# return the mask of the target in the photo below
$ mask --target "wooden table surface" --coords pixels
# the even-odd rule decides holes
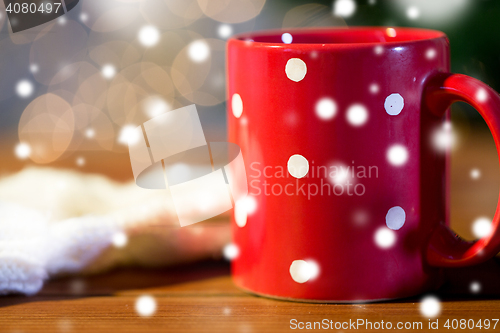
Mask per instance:
[[[34,297],[8,296],[0,297],[0,332],[78,332],[82,331],[101,332],[129,331],[180,332],[272,332],[291,331],[290,320],[295,319],[299,322],[329,321],[340,322],[362,319],[373,322],[390,321],[395,325],[399,322],[423,322],[423,327],[419,331],[428,331],[428,320],[421,316],[419,309],[421,297],[383,303],[350,305],[330,304],[311,304],[280,301],[254,296],[237,289],[231,282],[228,263],[219,261],[209,261],[189,265],[151,270],[135,268],[126,268],[95,276],[63,278],[49,281],[41,292]],[[480,216],[493,216],[498,198],[499,176],[496,152],[490,135],[469,127],[460,128],[460,142],[453,156],[452,179],[452,227],[466,238],[471,238],[471,221]],[[497,257],[479,266],[446,271],[447,282],[437,294],[442,301],[442,310],[439,320],[439,331],[454,331],[444,327],[446,320],[463,319],[485,320],[500,319],[500,258]],[[150,317],[142,317],[137,314],[134,307],[137,297],[144,294],[154,296],[158,307],[156,313]],[[473,295],[469,289],[471,281],[480,281],[483,291]],[[469,175],[471,168],[480,168],[481,178],[473,181]],[[474,332],[486,330],[476,328],[468,331]],[[359,331],[372,331],[362,326]],[[496,327],[494,331],[500,331],[500,322]]]

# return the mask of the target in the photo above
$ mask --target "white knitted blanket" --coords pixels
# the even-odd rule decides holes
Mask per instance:
[[[0,178],[0,294],[16,293],[33,294],[40,290],[45,279],[55,275],[81,273],[95,273],[120,265],[158,266],[198,260],[220,254],[222,248],[230,239],[228,224],[204,222],[181,228],[173,210],[169,205],[168,194],[165,190],[147,190],[139,188],[134,183],[120,184],[98,175],[86,175],[72,171],[44,168],[28,168],[16,174]]]

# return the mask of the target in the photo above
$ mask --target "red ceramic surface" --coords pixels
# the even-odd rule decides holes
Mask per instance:
[[[442,146],[450,130],[446,110],[453,101],[460,100],[472,104],[486,120],[499,147],[500,113],[500,97],[483,83],[463,75],[450,75],[449,44],[445,34],[436,31],[402,28],[352,28],[346,29],[293,30],[282,36],[283,31],[260,32],[237,36],[228,42],[228,108],[229,140],[241,147],[246,166],[250,197],[243,203],[237,203],[232,223],[234,241],[241,253],[232,263],[232,274],[238,286],[254,293],[281,298],[314,301],[350,302],[401,298],[433,290],[441,284],[441,267],[461,266],[480,263],[500,251],[497,211],[492,235],[473,244],[463,242],[449,230],[448,154]],[[308,164],[307,174],[303,177],[306,169],[297,168]]]

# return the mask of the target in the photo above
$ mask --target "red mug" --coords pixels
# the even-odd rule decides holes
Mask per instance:
[[[499,211],[495,214],[490,235],[474,242],[462,241],[449,227],[449,154],[438,140],[449,131],[449,107],[455,100],[470,103],[484,117],[493,135],[498,150],[500,146],[500,96],[481,81],[464,75],[450,74],[449,42],[444,32],[407,28],[360,27],[345,29],[305,29],[259,32],[237,35],[228,42],[228,111],[229,141],[240,145],[246,166],[250,197],[236,203],[232,222],[233,242],[239,249],[239,256],[232,261],[232,276],[236,285],[252,293],[275,298],[323,302],[355,302],[384,300],[407,297],[437,289],[442,282],[442,268],[474,265],[493,257],[500,249]]]

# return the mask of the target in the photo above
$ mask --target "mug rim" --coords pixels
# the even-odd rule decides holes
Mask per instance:
[[[448,39],[445,33],[437,30],[409,27],[358,26],[354,27],[314,27],[283,29],[261,30],[237,34],[231,37],[227,42],[253,47],[260,47],[294,49],[323,47],[333,48],[358,47],[366,46],[387,45],[392,46],[424,42],[443,38]],[[284,33],[288,33],[292,36],[299,37],[322,37],[329,38],[336,37],[340,40],[335,42],[324,40],[313,42],[300,42],[284,43],[281,38]],[[395,37],[390,35],[396,33]]]

